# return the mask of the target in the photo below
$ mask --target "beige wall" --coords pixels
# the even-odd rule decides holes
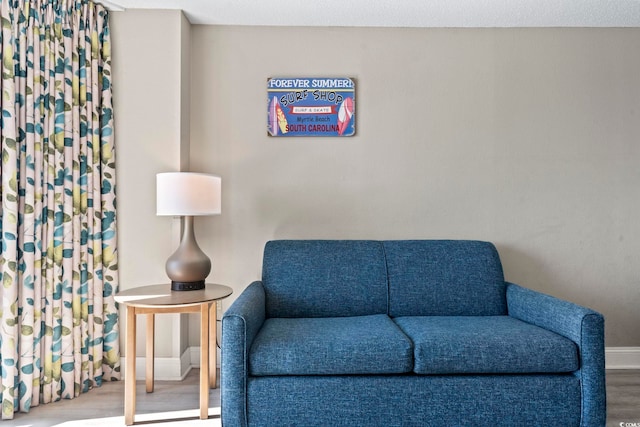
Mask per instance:
[[[165,261],[177,246],[179,235],[179,221],[168,217],[156,217],[155,176],[157,172],[174,171],[188,168],[189,118],[189,36],[191,27],[180,11],[130,11],[111,13],[115,123],[116,135],[119,244],[120,290],[167,281],[164,266]],[[156,356],[178,358],[187,347],[188,323],[177,315],[162,315],[156,320]],[[137,353],[144,356],[144,318],[138,321]],[[124,343],[125,317],[121,306],[122,343]]]
[[[213,258],[212,280],[231,285],[236,294],[225,302],[225,308],[253,280],[260,277],[262,248],[267,240],[277,238],[465,238],[495,241],[502,257],[508,280],[595,308],[606,315],[606,346],[640,346],[640,145],[640,29],[435,29],[287,28],[193,26],[191,36],[191,170],[218,173],[223,177],[223,215],[197,220],[199,242]],[[357,134],[352,138],[269,138],[266,131],[267,77],[344,76],[356,78]],[[191,331],[190,343],[197,346],[197,331]]]
[[[164,262],[176,246],[179,226],[175,220],[155,216],[155,173],[183,169],[216,173],[223,177],[223,215],[196,219],[199,243],[214,260],[210,280],[231,285],[236,294],[224,302],[225,309],[250,282],[260,277],[262,249],[267,240],[277,238],[468,238],[495,241],[502,256],[507,279],[601,310],[607,318],[607,346],[640,346],[640,286],[640,84],[640,29],[426,29],[294,28],[190,26],[179,11],[132,11],[112,13],[114,93],[118,165],[121,289],[165,281]],[[347,76],[357,79],[357,135],[352,138],[269,138],[266,131],[266,78],[274,76]],[[189,345],[198,346],[198,332],[192,319],[188,333],[183,319],[159,320],[158,356],[177,357]]]

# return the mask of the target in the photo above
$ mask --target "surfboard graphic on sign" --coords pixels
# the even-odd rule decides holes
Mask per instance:
[[[275,137],[288,136],[319,136],[330,137],[353,136],[355,132],[355,84],[352,78],[270,78],[267,82],[268,99],[267,124],[268,134]]]

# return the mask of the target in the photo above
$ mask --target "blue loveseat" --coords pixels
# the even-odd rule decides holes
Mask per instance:
[[[604,319],[597,312],[504,281],[502,266],[497,251],[490,242],[439,240],[375,241],[283,240],[267,242],[264,252],[262,280],[250,284],[224,314],[222,322],[221,388],[222,422],[225,427],[250,426],[603,426],[605,422]]]

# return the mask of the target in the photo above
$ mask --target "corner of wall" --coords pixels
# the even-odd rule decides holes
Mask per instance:
[[[155,174],[164,171],[189,170],[190,128],[190,63],[191,25],[180,10],[129,10],[112,14],[112,30],[114,89],[115,128],[118,153],[117,160],[120,272],[121,289],[167,282],[163,264],[179,242],[180,229],[177,220],[155,217]],[[188,335],[188,317],[179,315],[175,316],[160,315],[157,320],[158,329],[167,332],[156,336],[156,353],[160,359],[177,359],[187,351]],[[139,354],[144,355],[145,331],[141,327],[136,341]],[[184,369],[180,368],[171,377],[185,375]],[[121,342],[124,349],[125,337],[122,333]]]
[[[181,11],[180,30],[181,40],[180,53],[180,148],[180,170],[186,171],[190,170],[190,130],[191,76],[191,24]]]

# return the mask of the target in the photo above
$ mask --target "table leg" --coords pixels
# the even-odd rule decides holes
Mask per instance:
[[[201,304],[201,349],[200,372],[200,419],[208,419],[209,383],[209,306],[208,302]]]
[[[152,313],[146,315],[146,372],[145,376],[146,382],[146,393],[152,393],[154,388],[154,344],[155,322],[155,315]]]
[[[215,301],[210,304],[209,321],[209,384],[210,388],[216,388],[217,376],[217,302]]]
[[[126,333],[126,351],[127,355],[126,362],[125,389],[125,399],[124,403],[125,415],[125,424],[129,426],[134,424],[135,406],[135,400],[136,372],[135,368],[136,356],[136,316],[135,307],[131,307],[127,306],[126,313],[127,320]]]

